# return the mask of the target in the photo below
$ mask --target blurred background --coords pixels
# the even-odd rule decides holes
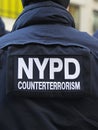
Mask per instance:
[[[98,28],[98,0],[71,0],[71,2],[70,11],[73,16],[75,20],[76,26],[77,29],[81,31],[88,32],[89,34],[93,34]],[[14,23],[16,19],[22,11],[23,10],[21,2],[21,0],[0,0],[0,18],[1,16],[5,24],[6,29],[10,31],[11,30]]]

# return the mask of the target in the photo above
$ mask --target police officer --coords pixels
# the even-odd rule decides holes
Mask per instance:
[[[21,15],[18,17],[11,33],[5,36],[0,39],[0,129],[3,130],[80,130],[97,130],[98,128],[98,66],[98,40],[90,36],[86,33],[80,32],[75,29],[74,21],[71,15],[67,10],[70,0],[22,0],[23,5],[24,9]]]

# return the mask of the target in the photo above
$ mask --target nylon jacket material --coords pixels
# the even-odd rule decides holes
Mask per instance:
[[[8,34],[0,39],[0,77],[0,129],[5,130],[40,130],[70,130],[68,129],[75,130],[97,130],[98,128],[98,97],[97,99],[98,94],[98,90],[97,86],[98,82],[97,78],[98,76],[97,68],[98,64],[98,40],[90,36],[86,33],[80,32],[74,28],[74,21],[72,17],[65,9],[65,8],[55,3],[48,1],[50,2],[43,2],[32,5],[26,6],[22,14],[18,17],[11,33]],[[87,49],[91,56],[91,80],[90,82],[95,95],[92,95],[95,97],[86,97],[82,99],[64,99],[56,98],[52,99],[48,98],[44,99],[34,98],[22,98],[13,96],[13,97],[6,95],[6,60],[7,52],[10,46],[15,46],[33,44],[33,43],[40,46],[43,45],[48,46],[53,45],[72,46]]]

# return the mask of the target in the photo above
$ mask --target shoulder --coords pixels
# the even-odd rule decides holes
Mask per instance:
[[[94,37],[90,35],[86,32],[82,32],[76,29],[71,27],[67,27],[67,30],[66,28],[65,33],[68,33],[66,34],[65,35],[65,39],[67,39],[67,41],[72,43],[72,44],[76,43],[75,44],[89,48],[92,52],[92,49],[94,51],[98,51],[98,39],[97,39]]]
[[[23,36],[24,31],[22,30],[17,30],[13,32],[11,32],[9,33],[0,38],[0,48],[3,48],[7,46],[12,44],[16,44],[24,42],[25,38]]]

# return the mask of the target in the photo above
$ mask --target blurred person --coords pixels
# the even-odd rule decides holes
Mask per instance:
[[[98,38],[98,29],[93,35],[94,37]]]
[[[22,0],[24,10],[18,18],[15,23],[12,32],[8,34],[0,39],[0,129],[3,130],[80,130],[98,130],[98,80],[98,40],[90,36],[89,34],[81,32],[75,29],[74,19],[68,11],[67,11],[70,1],[68,0]]]
[[[0,18],[0,37],[8,33],[9,32],[5,29],[5,25],[1,17]]]

